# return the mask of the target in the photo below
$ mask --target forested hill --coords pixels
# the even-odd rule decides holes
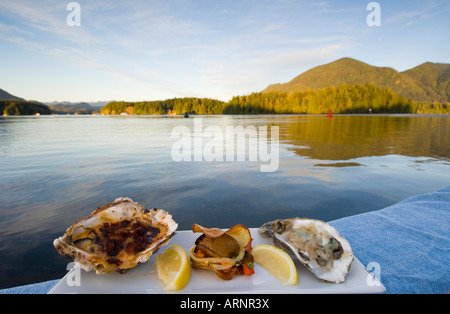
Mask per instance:
[[[7,92],[0,88],[0,116],[17,115],[33,115],[37,114],[44,115],[51,114],[50,109],[45,105],[41,103],[34,101],[27,101],[23,99],[13,95]]]
[[[380,88],[372,84],[367,84],[363,85],[359,84],[351,85],[345,84],[338,87],[329,87],[316,90],[297,91],[292,93],[275,91],[262,93],[255,93],[245,96],[239,96],[235,97],[227,103],[224,109],[224,113],[232,114],[259,113],[279,113],[288,114],[292,113],[301,114],[325,114],[330,110],[334,113],[341,113],[345,114],[356,113],[430,113],[444,114],[450,113],[450,108],[447,104],[429,103],[416,103],[411,100],[396,94],[390,90]]]
[[[450,64],[434,63],[427,62],[412,69],[403,72],[399,72],[394,69],[387,67],[376,67],[351,58],[343,58],[336,61],[323,65],[315,67],[303,73],[296,77],[288,83],[271,85],[264,90],[263,93],[274,91],[291,93],[295,91],[304,91],[308,89],[317,90],[329,87],[339,87],[344,84],[352,85],[369,83],[381,88],[389,89],[400,96],[410,99],[416,102],[433,102],[446,103],[450,102]]]
[[[41,103],[34,101],[29,101],[14,99],[9,100],[0,100],[0,115],[10,116],[13,115],[33,115],[37,114],[42,115],[47,115],[51,114],[51,110],[45,105]]]

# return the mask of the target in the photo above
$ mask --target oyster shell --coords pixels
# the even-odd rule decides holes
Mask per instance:
[[[134,267],[138,264],[146,262],[159,247],[167,244],[175,233],[178,225],[166,211],[156,208],[149,210],[128,198],[118,198],[113,202],[97,209],[89,216],[79,220],[66,230],[64,235],[54,240],[53,245],[60,254],[73,259],[86,271],[94,270],[98,274],[106,274],[115,271],[121,272]]]
[[[354,258],[350,245],[346,239],[341,236],[332,226],[325,222],[311,219],[292,218],[290,219],[280,219],[265,223],[259,228],[258,233],[265,237],[272,237],[274,244],[295,257],[319,278],[326,282],[339,283],[345,281],[346,275],[349,271]]]

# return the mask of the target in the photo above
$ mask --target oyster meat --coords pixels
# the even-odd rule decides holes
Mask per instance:
[[[320,279],[327,282],[338,283],[345,281],[346,275],[349,271],[354,258],[350,245],[346,239],[341,236],[332,226],[325,222],[311,219],[292,218],[290,219],[280,219],[265,223],[259,228],[258,233],[265,237],[272,237],[274,244],[294,256]]]
[[[128,198],[118,198],[113,202],[97,209],[89,216],[79,220],[66,230],[64,235],[54,240],[53,245],[61,255],[71,258],[86,271],[94,270],[98,274],[106,274],[115,271],[122,272],[148,260],[162,245],[166,245],[174,234],[178,226],[169,213],[161,209],[154,208],[150,210]]]

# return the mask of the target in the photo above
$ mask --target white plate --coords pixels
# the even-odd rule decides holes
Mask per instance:
[[[226,281],[221,279],[212,271],[201,269],[192,269],[189,283],[181,290],[173,293],[206,294],[215,293],[266,293],[273,294],[326,293],[381,293],[385,291],[385,287],[367,271],[365,267],[355,258],[350,271],[347,275],[345,282],[339,284],[325,283],[318,279],[302,265],[296,261],[298,276],[298,285],[292,286],[284,286],[275,278],[255,263],[255,274],[251,276],[242,276],[236,275],[232,280]],[[97,275],[93,272],[85,272],[77,265],[70,270],[48,293],[147,293],[152,294],[165,293],[163,284],[158,278],[153,255],[147,263],[141,264],[124,274],[114,273],[106,275]],[[178,244],[188,253],[197,238],[200,234],[189,231],[178,231],[169,244]],[[253,240],[252,246],[263,244],[272,244],[271,239],[262,238],[257,232],[257,228],[250,228]],[[162,253],[165,246],[159,249]]]

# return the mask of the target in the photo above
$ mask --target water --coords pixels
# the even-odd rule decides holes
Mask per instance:
[[[258,115],[254,116],[201,116],[203,130],[210,126],[225,130],[227,126],[279,127],[279,166],[276,172],[260,172],[261,161],[209,161],[175,162],[172,158],[172,148],[177,139],[171,137],[172,129],[183,124],[192,131],[193,141],[201,135],[194,133],[195,119],[160,116],[78,116],[0,117],[0,288],[60,278],[64,275],[69,260],[59,255],[52,245],[53,239],[61,235],[76,220],[88,215],[99,206],[112,202],[116,197],[127,196],[146,206],[167,209],[179,224],[179,230],[190,229],[193,223],[214,227],[226,228],[239,223],[252,227],[257,227],[269,220],[296,216],[330,220],[383,208],[413,195],[429,192],[450,184],[450,117],[443,115],[412,116],[406,115],[336,116],[331,119],[321,116]],[[203,145],[212,139],[203,137]]]

